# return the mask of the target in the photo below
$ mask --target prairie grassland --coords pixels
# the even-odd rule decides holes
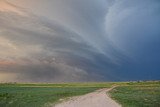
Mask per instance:
[[[38,84],[34,83],[36,84],[0,84],[0,107],[38,107],[49,106],[52,102],[52,104],[56,102],[60,99],[73,96],[82,95],[91,92],[100,88],[109,87],[113,84],[112,83],[108,84],[109,83],[74,83],[56,84]]]
[[[66,83],[60,84],[62,83],[57,84],[43,83],[25,83],[21,84],[17,83],[6,83],[0,84],[0,107],[49,107],[51,103],[52,104],[57,103],[60,99],[64,99],[68,97],[86,94],[87,93],[92,92],[98,89],[103,88],[108,88],[116,85],[117,87],[113,89],[110,93],[111,97],[116,100],[125,107],[160,107],[160,82],[156,81],[158,82],[115,82],[87,83]]]
[[[117,87],[111,91],[110,92],[111,97],[121,104],[122,104],[123,107],[160,107],[160,82],[156,81],[158,82],[131,82],[127,84],[129,85],[122,85],[118,87]]]

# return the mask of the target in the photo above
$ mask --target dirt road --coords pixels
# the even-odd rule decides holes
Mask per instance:
[[[91,93],[84,95],[70,98],[68,101],[65,101],[61,103],[54,106],[55,107],[122,107],[108,96],[110,95],[107,95],[106,93],[114,88],[113,86],[112,88],[106,89],[101,89]]]

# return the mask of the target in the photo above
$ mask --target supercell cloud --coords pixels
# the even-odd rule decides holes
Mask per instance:
[[[64,82],[87,81],[114,81],[137,80],[153,80],[160,79],[160,47],[159,49],[160,43],[160,4],[159,0],[136,0],[132,1],[124,0],[0,0],[0,82],[7,82],[13,81],[18,82]]]

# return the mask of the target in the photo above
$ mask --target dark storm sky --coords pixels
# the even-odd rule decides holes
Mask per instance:
[[[65,82],[88,81],[117,81],[140,80],[155,80],[160,79],[160,0],[6,0],[0,0],[0,81],[3,82],[7,81],[28,82]]]

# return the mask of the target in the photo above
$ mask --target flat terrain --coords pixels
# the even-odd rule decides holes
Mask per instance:
[[[132,82],[134,83],[130,82],[132,83],[128,83],[128,85],[122,85],[118,87],[117,87],[110,91],[110,94],[112,98],[116,100],[124,106],[122,107],[160,107],[160,82]]]
[[[88,94],[76,97],[74,97],[68,100],[54,106],[52,107],[121,107],[121,106],[109,97],[106,93],[111,90],[113,89],[111,88],[104,88]]]
[[[74,98],[78,98],[74,102],[78,101],[76,106],[74,107],[78,107],[81,105],[85,104],[89,102],[93,103],[94,102],[98,102],[91,107],[94,107],[106,104],[104,100],[106,99],[110,103],[115,103],[115,101],[119,103],[123,107],[160,107],[160,82],[158,81],[150,81],[148,82],[121,82],[99,83],[74,83],[52,84],[28,84],[6,83],[0,84],[0,107],[54,107],[52,106],[58,103],[60,105],[68,102],[66,99]],[[117,87],[110,91],[107,89],[110,88],[114,86],[117,85]],[[83,102],[83,98],[87,98],[84,100],[87,102]],[[73,96],[77,96],[78,97],[73,97]],[[102,99],[100,97],[101,95]],[[103,89],[105,88],[106,90]],[[95,91],[98,90],[100,91]],[[63,98],[63,103],[62,101]]]
[[[58,102],[59,99],[63,99],[64,98],[73,96],[82,95],[87,93],[92,92],[100,88],[108,87],[112,86],[110,84],[102,83],[101,84],[97,83],[89,83],[91,84],[85,83],[81,84],[81,83],[72,83],[68,84],[0,84],[0,107],[41,107],[53,105],[53,103]]]

